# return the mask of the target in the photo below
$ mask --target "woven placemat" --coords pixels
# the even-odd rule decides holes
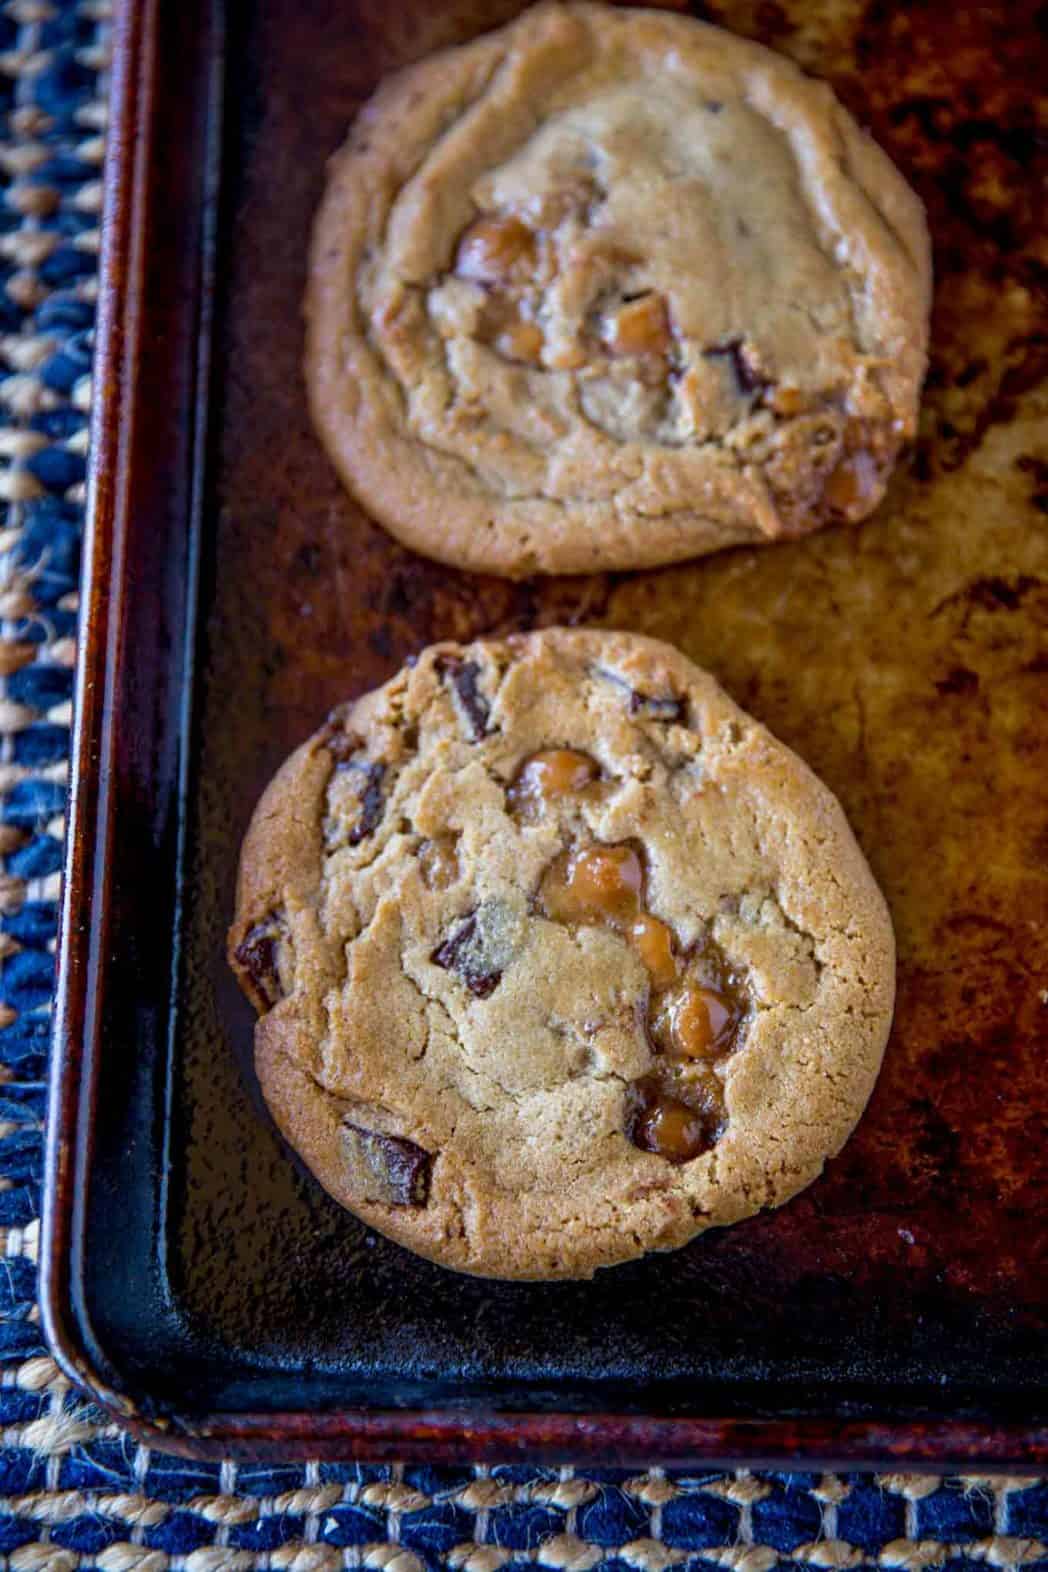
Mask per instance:
[[[1023,1479],[601,1470],[596,1469],[368,1467],[291,1460],[284,1466],[191,1463],[139,1446],[69,1389],[43,1348],[35,1299],[43,1108],[68,749],[104,139],[108,7],[104,0],[0,0],[0,501],[0,860],[0,1331],[0,1568],[31,1572],[196,1572],[272,1568],[309,1572],[359,1566],[409,1572],[442,1565],[477,1572],[528,1564],[563,1569],[717,1566],[760,1572],[776,1567],[1048,1567],[1048,1484]]]

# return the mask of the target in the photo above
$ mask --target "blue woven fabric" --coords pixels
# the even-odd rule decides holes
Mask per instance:
[[[608,1471],[595,1468],[363,1466],[293,1461],[278,1467],[188,1462],[137,1445],[69,1389],[43,1348],[35,1307],[35,1265],[54,940],[67,768],[97,252],[107,36],[105,4],[92,0],[0,0],[0,470],[0,738],[0,1251],[0,1568],[39,1572],[215,1572],[266,1567],[303,1572],[362,1566],[409,1572],[442,1565],[478,1572],[535,1565],[572,1570],[727,1566],[753,1572],[779,1567],[1048,1567],[1048,1484],[1025,1480],[805,1474],[727,1475],[699,1470]]]

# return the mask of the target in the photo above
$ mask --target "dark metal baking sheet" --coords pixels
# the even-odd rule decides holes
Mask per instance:
[[[43,1247],[43,1311],[64,1366],[133,1424],[182,1446],[393,1456],[600,1455],[611,1458],[1038,1463],[1048,1460],[1046,1040],[1048,551],[1044,531],[1043,278],[1036,265],[1034,94],[1048,61],[1032,5],[716,3],[700,13],[773,44],[824,75],[908,172],[928,204],[938,264],[933,362],[919,447],[868,526],[655,573],[511,585],[438,568],[397,547],[344,496],[308,426],[299,366],[305,246],[327,155],[382,72],[516,13],[513,1],[260,0],[256,6],[125,0],[118,35],[80,690]],[[250,1069],[251,1018],[221,960],[239,840],[262,784],[333,703],[379,682],[429,639],[587,619],[667,636],[716,673],[736,698],[804,754],[840,795],[891,902],[900,942],[899,1007],[884,1074],[858,1134],[820,1183],[783,1210],[582,1285],[500,1285],[454,1277],[374,1236],[331,1202],[281,1147],[261,1107]]]

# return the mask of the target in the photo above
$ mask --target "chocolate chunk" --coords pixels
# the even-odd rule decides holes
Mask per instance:
[[[438,663],[438,670],[448,677],[470,727],[470,737],[472,741],[480,741],[487,735],[490,710],[487,700],[478,687],[478,679],[481,669],[479,663],[472,661],[462,661],[455,657],[442,657]]]
[[[504,971],[523,945],[525,919],[502,901],[492,900],[484,903],[462,921],[458,928],[434,950],[431,958],[434,964],[459,976],[477,998],[487,998],[498,985]]]
[[[674,694],[652,695],[631,689],[629,699],[629,714],[642,714],[651,718],[671,723],[684,724],[687,716],[687,700]]]
[[[477,919],[475,915],[470,917],[446,940],[433,952],[432,959],[435,964],[460,976],[472,993],[480,998],[488,998],[501,980],[501,971],[485,971],[480,963],[480,945]]]
[[[746,355],[743,339],[735,338],[722,345],[709,346],[702,352],[707,359],[725,358],[729,361],[740,395],[746,396],[756,392],[770,385],[770,380],[755,369]]]
[[[360,816],[348,834],[349,845],[357,845],[374,831],[381,820],[384,807],[382,784],[385,771],[383,765],[374,763],[340,766],[359,772],[362,778],[360,794]]]
[[[432,1162],[432,1155],[408,1139],[375,1131],[344,1121],[342,1127],[342,1147],[350,1190],[362,1199],[392,1206],[423,1208],[428,1201]]]
[[[687,699],[671,692],[652,694],[633,688],[625,675],[608,668],[594,668],[596,674],[623,690],[627,697],[629,713],[669,723],[686,724],[688,710]]]
[[[283,996],[278,963],[278,947],[286,932],[286,927],[280,917],[272,916],[252,927],[234,951],[234,958],[246,975],[243,981],[246,992],[259,1013],[264,1013],[273,1007]]]
[[[385,803],[383,788],[385,766],[358,756],[363,744],[358,738],[342,734],[324,742],[336,761],[328,789],[329,817],[325,825],[326,842],[329,850],[345,844],[356,846],[372,834],[382,820]]]

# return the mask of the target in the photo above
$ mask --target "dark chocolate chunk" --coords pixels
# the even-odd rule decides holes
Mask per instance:
[[[342,738],[325,744],[336,759],[328,789],[329,818],[324,826],[328,850],[347,844],[355,847],[372,834],[382,820],[385,804],[383,789],[385,766],[358,756],[363,743],[351,736],[346,747]]]
[[[642,714],[651,718],[671,723],[684,724],[687,716],[687,702],[685,698],[672,694],[651,695],[631,688],[629,699],[629,714]]]
[[[494,991],[501,979],[501,971],[485,971],[480,963],[480,938],[477,919],[474,913],[458,929],[433,952],[432,959],[435,964],[460,976],[472,993],[480,998],[486,998]]]
[[[425,1206],[428,1200],[433,1155],[408,1139],[375,1131],[344,1121],[342,1127],[342,1144],[350,1190],[364,1199],[386,1205],[417,1208]]]
[[[769,379],[764,376],[752,365],[745,352],[744,343],[741,338],[735,338],[722,345],[708,346],[703,352],[705,357],[710,359],[725,358],[729,361],[739,393],[744,396],[752,394],[770,385]]]
[[[287,931],[280,917],[272,916],[252,927],[234,951],[234,958],[246,975],[243,980],[245,989],[259,1013],[264,1013],[273,1007],[283,996],[278,963],[278,946]]]
[[[493,899],[483,903],[463,920],[432,954],[433,963],[458,975],[477,998],[487,998],[498,985],[504,972],[526,942],[526,917],[502,901]]]
[[[688,710],[687,699],[670,692],[658,694],[650,694],[634,688],[623,674],[608,668],[593,668],[596,674],[623,690],[627,697],[629,713],[669,723],[686,724]]]
[[[360,794],[360,816],[348,834],[349,845],[357,845],[374,831],[381,820],[384,807],[382,784],[385,771],[383,765],[375,763],[363,763],[341,766],[359,772],[362,778]]]
[[[490,710],[487,700],[478,687],[478,679],[481,669],[479,663],[472,661],[462,661],[455,657],[443,657],[438,663],[438,670],[449,679],[470,727],[471,741],[480,741],[487,735]]]
[[[336,710],[332,713],[320,734],[320,740],[335,762],[335,775],[352,770],[358,777],[357,792],[359,803],[359,814],[347,836],[349,845],[357,845],[375,830],[382,818],[384,803],[382,788],[385,766],[358,757],[366,745],[359,735],[344,728],[340,711]]]

